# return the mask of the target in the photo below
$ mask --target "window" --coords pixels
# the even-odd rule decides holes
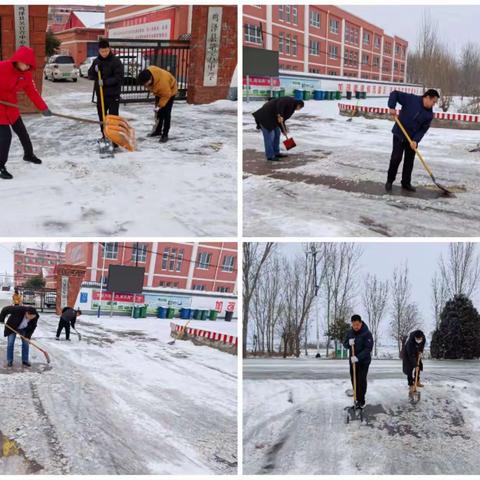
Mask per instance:
[[[405,71],[405,65],[403,64],[401,64],[401,72],[404,73]]]
[[[316,11],[315,11],[311,9],[310,12],[309,17],[310,15],[310,24],[311,26],[319,28],[321,24],[320,21],[320,12]]]
[[[179,249],[177,257],[176,270],[177,271],[181,271],[182,267],[183,260],[184,256],[184,251],[183,249]]]
[[[298,10],[296,6],[292,6],[292,19],[294,24],[298,24]]]
[[[176,248],[165,247],[162,257],[162,267],[161,265],[162,270],[177,271],[181,271],[183,261],[184,257],[184,250],[182,249],[177,250]]]
[[[262,45],[262,36],[261,27],[260,25],[256,25],[246,24],[245,27],[245,41],[248,42]]]
[[[169,254],[170,250],[167,246],[164,250],[162,257],[162,270],[166,270],[167,269]]]
[[[373,66],[375,67],[379,67],[380,61],[379,57],[378,56],[374,56],[373,59]]]
[[[192,290],[204,291],[205,289],[205,285],[201,284],[195,284],[192,286]]]
[[[285,33],[281,32],[279,34],[279,52],[282,53],[284,52],[284,34]],[[280,68],[282,68],[281,66]]]
[[[197,267],[197,268],[202,269],[208,269],[210,265],[212,254],[206,252],[202,252],[198,254]]]
[[[291,19],[290,15],[291,9],[289,5],[286,5],[285,8],[285,21],[290,23]]]
[[[374,44],[375,48],[380,49],[381,47],[381,37],[377,35],[375,35],[374,40]]]
[[[285,54],[290,55],[290,52],[291,38],[290,34],[288,34],[286,35],[285,48]]]
[[[370,41],[370,33],[368,32],[364,32],[363,37],[363,41],[364,45],[369,45]]]
[[[175,261],[177,250],[176,248],[172,248],[170,253],[169,264],[169,270],[172,271],[175,269]]]
[[[135,263],[139,262],[144,263],[146,262],[147,249],[147,245],[145,244],[137,244],[135,243],[132,249],[132,257],[131,261]]]
[[[227,287],[218,287],[216,292],[227,293],[229,292],[229,288]]]
[[[222,271],[227,272],[233,272],[234,270],[235,256],[232,256],[226,255],[223,260],[222,269]]]
[[[278,8],[278,14],[279,20],[284,20],[284,7],[283,5],[279,5]]]
[[[309,73],[320,74],[320,69],[314,68],[310,68],[309,71]]]
[[[329,58],[332,59],[337,59],[338,57],[338,47],[335,45],[330,45],[329,48]]]
[[[116,260],[118,255],[118,244],[116,243],[105,243],[104,246],[103,250],[104,254],[104,258],[107,259]]]
[[[309,50],[311,55],[319,55],[319,50],[320,46],[319,45],[319,41],[311,40],[310,41]]]
[[[335,19],[330,19],[329,24],[329,28],[331,33],[338,34],[339,30],[339,21]]]
[[[367,65],[369,64],[369,55],[367,54],[362,54],[362,64]]]
[[[295,34],[292,39],[292,56],[297,56],[297,37]]]

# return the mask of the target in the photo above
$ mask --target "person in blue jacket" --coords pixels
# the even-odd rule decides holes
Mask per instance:
[[[392,191],[392,186],[397,174],[398,169],[403,157],[403,165],[401,185],[403,189],[414,192],[417,190],[411,185],[411,178],[416,150],[423,137],[430,127],[431,122],[433,118],[433,108],[439,98],[439,94],[437,90],[429,89],[422,96],[405,93],[395,90],[389,95],[388,106],[391,114],[395,119],[396,115],[396,105],[400,104],[402,108],[399,115],[399,119],[412,140],[411,144],[407,139],[396,122],[392,130],[393,136],[393,148],[388,173],[387,182],[385,186],[387,192]]]
[[[344,347],[349,350],[350,375],[353,387],[353,364],[356,365],[356,391],[357,408],[365,408],[365,397],[367,390],[367,377],[369,368],[371,361],[371,354],[373,347],[373,337],[367,325],[362,321],[361,316],[356,314],[351,317],[351,324],[352,328],[348,331],[344,343]],[[354,356],[352,347],[354,347]]]

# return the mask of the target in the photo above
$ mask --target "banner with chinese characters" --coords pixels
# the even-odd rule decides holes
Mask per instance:
[[[204,80],[203,85],[208,87],[209,86],[217,86],[218,71],[219,55],[221,35],[222,17],[222,7],[209,7],[207,30],[206,43],[205,57]]]

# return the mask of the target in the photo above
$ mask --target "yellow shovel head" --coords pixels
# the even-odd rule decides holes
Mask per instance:
[[[132,152],[136,150],[136,145],[135,130],[125,119],[120,116],[114,115],[107,115],[105,119],[104,132],[105,136],[114,143]]]

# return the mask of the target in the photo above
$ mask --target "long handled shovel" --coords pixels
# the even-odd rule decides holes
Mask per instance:
[[[25,341],[43,353],[46,359],[48,365],[49,363],[50,365],[50,359],[49,354],[35,343],[29,339],[25,337],[18,332],[12,327],[6,323],[5,322],[5,326],[18,335],[21,339]]]
[[[421,162],[423,166],[431,178],[434,184],[447,195],[453,194],[448,189],[437,182],[431,170],[420,152],[417,147],[415,151]],[[410,137],[401,122],[397,116],[395,116],[395,121],[405,136],[409,143],[413,143]]]
[[[181,340],[184,338],[187,327],[189,325],[190,321],[189,319],[185,324],[186,325],[182,326],[178,332],[176,332],[176,338],[169,342],[167,342],[169,346],[175,344],[176,340]]]
[[[73,326],[71,327],[73,331],[77,334],[79,341],[83,340],[82,339],[81,335]]]
[[[345,407],[346,412],[347,410],[346,422],[347,424],[351,422],[349,421],[359,420],[363,423],[363,410],[360,408],[358,408],[357,401],[357,390],[356,367],[356,363],[352,363],[353,377],[353,398],[354,402],[353,406],[349,407]],[[355,356],[355,345],[352,345],[352,357]]]
[[[354,111],[353,109],[351,116],[345,121],[350,122],[352,122],[353,118],[354,117],[356,116],[358,109],[359,103],[359,99],[357,99],[356,105]]]
[[[421,355],[419,354],[417,359],[417,363],[415,371],[415,380],[413,394],[412,392],[411,397],[412,403],[417,403],[420,401],[421,395],[420,391],[418,389],[418,384],[420,367],[420,363]]]

